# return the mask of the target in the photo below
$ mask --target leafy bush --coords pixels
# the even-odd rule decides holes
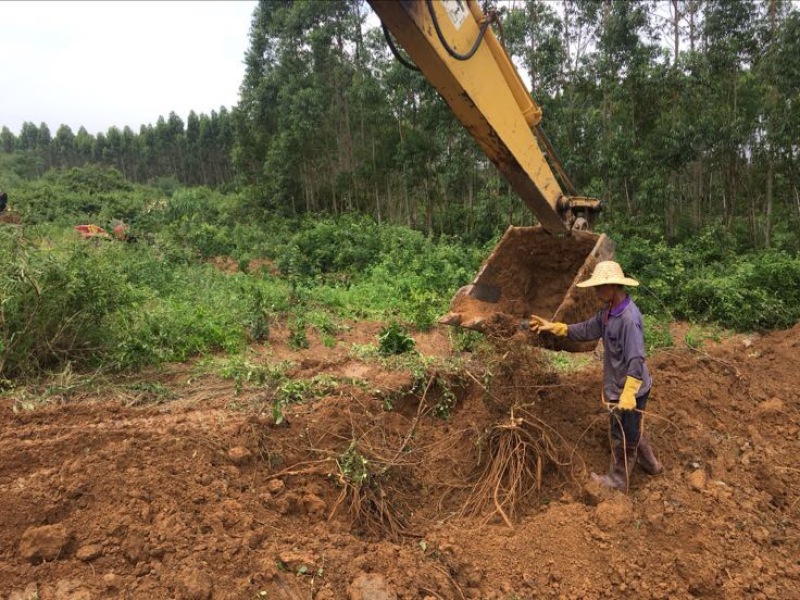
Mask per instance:
[[[370,218],[342,217],[338,219],[307,219],[299,221],[300,229],[292,239],[285,251],[278,258],[278,266],[284,272],[306,279],[310,279],[330,273],[345,273],[354,274],[362,272],[375,262],[381,251],[381,239],[378,226]]]
[[[108,330],[113,314],[130,310],[140,297],[140,293],[130,286],[115,268],[113,256],[115,250],[112,246],[94,247],[79,243],[67,244],[57,249],[40,249],[14,229],[0,227],[0,252],[4,257],[0,270],[0,289],[2,297],[0,309],[0,376],[31,375],[41,370],[55,368],[68,363],[92,364],[102,359],[113,344],[113,337]]]
[[[445,239],[434,241],[408,229],[386,226],[380,231],[381,251],[377,262],[363,274],[355,277],[347,286],[331,285],[315,288],[312,293],[318,302],[336,308],[344,315],[357,318],[400,319],[422,329],[428,328],[438,317],[447,312],[451,298],[457,289],[473,278],[483,256],[481,249],[466,247],[454,241]]]
[[[674,347],[674,342],[670,330],[670,322],[669,320],[645,314],[643,317],[645,330],[644,332],[645,344],[648,353],[652,353],[657,350]]]
[[[130,225],[145,211],[145,207],[155,193],[145,186],[134,186],[126,181],[119,172],[112,168],[84,167],[65,170],[50,170],[43,177],[13,189],[12,200],[16,209],[22,213],[25,225],[32,225],[48,223],[69,226],[91,223],[110,228],[115,220],[122,220]]]
[[[221,351],[236,352],[253,339],[265,339],[269,332],[269,319],[287,309],[289,287],[277,279],[223,274],[209,266],[177,261],[159,245],[77,241],[69,232],[59,237],[54,233],[44,250],[23,235],[19,228],[0,228],[0,250],[6,258],[0,270],[2,324],[0,376],[32,374],[71,363],[77,366],[129,369],[166,361],[182,360],[200,353]]]
[[[402,326],[395,321],[380,330],[378,337],[379,347],[379,352],[384,355],[390,355],[401,354],[413,350],[415,346],[415,341]]]
[[[267,214],[245,192],[227,193],[206,188],[156,188],[129,184],[113,169],[88,168],[53,171],[38,179],[30,179],[29,166],[10,156],[0,161],[0,172],[10,174],[13,207],[22,212],[26,228],[0,228],[0,251],[6,259],[0,268],[0,377],[32,375],[48,369],[94,367],[126,369],[213,352],[237,353],[251,341],[267,341],[272,320],[287,318],[293,346],[308,345],[308,327],[315,329],[327,345],[334,345],[340,319],[371,318],[387,322],[380,352],[396,361],[410,356],[392,354],[413,348],[413,339],[398,323],[418,329],[428,328],[448,309],[450,298],[459,287],[469,282],[498,239],[492,228],[473,235],[488,242],[479,247],[460,238],[431,238],[409,228],[379,224],[366,217],[285,218]],[[672,345],[667,323],[676,318],[741,330],[791,326],[800,319],[800,256],[780,251],[744,252],[740,235],[714,225],[674,245],[660,239],[654,219],[642,220],[612,231],[623,268],[643,284],[632,291],[647,320],[647,345],[651,349]],[[90,221],[107,228],[115,218],[132,224],[139,243],[87,242],[79,239],[73,226]],[[219,255],[231,257],[241,267],[238,273],[222,273],[204,262]],[[268,268],[249,274],[243,271],[252,259],[268,259]],[[456,338],[456,347],[476,347],[475,338]]]
[[[645,313],[664,318],[677,318],[704,323],[711,323],[740,331],[788,327],[800,320],[800,257],[778,251],[744,252],[716,228],[711,228],[685,244],[669,246],[662,240],[651,241],[636,237],[618,241],[618,254],[625,270],[640,281],[642,285],[634,291],[637,303]]]

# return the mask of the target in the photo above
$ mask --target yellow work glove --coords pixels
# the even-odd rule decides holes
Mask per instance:
[[[624,386],[619,399],[618,406],[620,409],[626,411],[636,409],[636,394],[642,385],[642,381],[631,376],[627,376]]]
[[[538,333],[544,331],[559,337],[566,337],[568,334],[568,328],[567,324],[560,322],[551,322],[537,316],[532,315],[530,319],[529,324],[531,330]]]

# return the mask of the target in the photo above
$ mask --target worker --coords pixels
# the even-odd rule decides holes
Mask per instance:
[[[2,213],[6,210],[8,201],[8,196],[6,192],[4,191],[0,191],[0,213]]]
[[[634,465],[638,463],[647,474],[654,475],[662,471],[662,466],[656,457],[647,434],[643,430],[643,418],[651,388],[651,377],[645,361],[645,354],[642,316],[637,306],[626,292],[624,286],[639,286],[636,280],[625,276],[620,265],[613,261],[602,261],[597,264],[590,278],[576,285],[582,288],[592,287],[605,306],[595,316],[584,322],[568,325],[561,322],[551,322],[534,315],[530,320],[531,330],[579,341],[588,341],[602,338],[604,351],[603,364],[603,395],[610,410],[611,465],[608,473],[603,475],[591,474],[592,480],[605,487],[626,491]]]

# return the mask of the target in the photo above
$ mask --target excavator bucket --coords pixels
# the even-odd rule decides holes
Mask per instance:
[[[488,335],[507,337],[526,330],[530,316],[535,314],[549,320],[570,323],[582,321],[592,316],[601,306],[592,289],[578,288],[575,284],[588,278],[597,262],[613,259],[615,243],[605,235],[587,231],[574,231],[568,236],[561,237],[552,235],[539,226],[531,227],[518,227],[510,226],[483,265],[472,283],[459,289],[452,300],[450,312],[440,319],[440,323],[476,330]],[[531,341],[538,345],[552,349],[572,351],[591,351],[597,342],[576,342],[544,334],[540,336],[532,336]]]

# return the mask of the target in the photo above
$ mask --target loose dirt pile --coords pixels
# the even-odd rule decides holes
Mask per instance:
[[[676,349],[649,358],[655,381],[647,423],[666,472],[652,479],[637,469],[628,494],[586,487],[587,471],[607,468],[606,414],[599,401],[601,363],[593,356],[587,366],[563,374],[548,370],[521,337],[493,354],[464,357],[459,369],[443,367],[454,360],[446,328],[416,337],[418,350],[429,359],[426,369],[391,367],[351,350],[374,341],[379,325],[362,323],[340,336],[334,349],[314,341],[308,351],[292,352],[276,333],[254,361],[292,361],[292,382],[333,381],[324,394],[286,407],[284,424],[275,426],[269,403],[275,390],[250,386],[237,395],[234,382],[193,376],[189,365],[138,378],[139,397],[119,385],[99,394],[65,393],[56,405],[34,408],[16,396],[2,399],[0,446],[0,598],[26,599],[165,598],[192,599],[413,599],[642,598],[800,598],[800,456],[800,392],[797,386],[800,327],[764,336],[734,337],[700,350]],[[531,468],[523,488],[508,487],[515,471],[508,471],[494,490],[483,488],[491,439],[500,440],[500,426],[523,422],[535,443],[524,468]]]

